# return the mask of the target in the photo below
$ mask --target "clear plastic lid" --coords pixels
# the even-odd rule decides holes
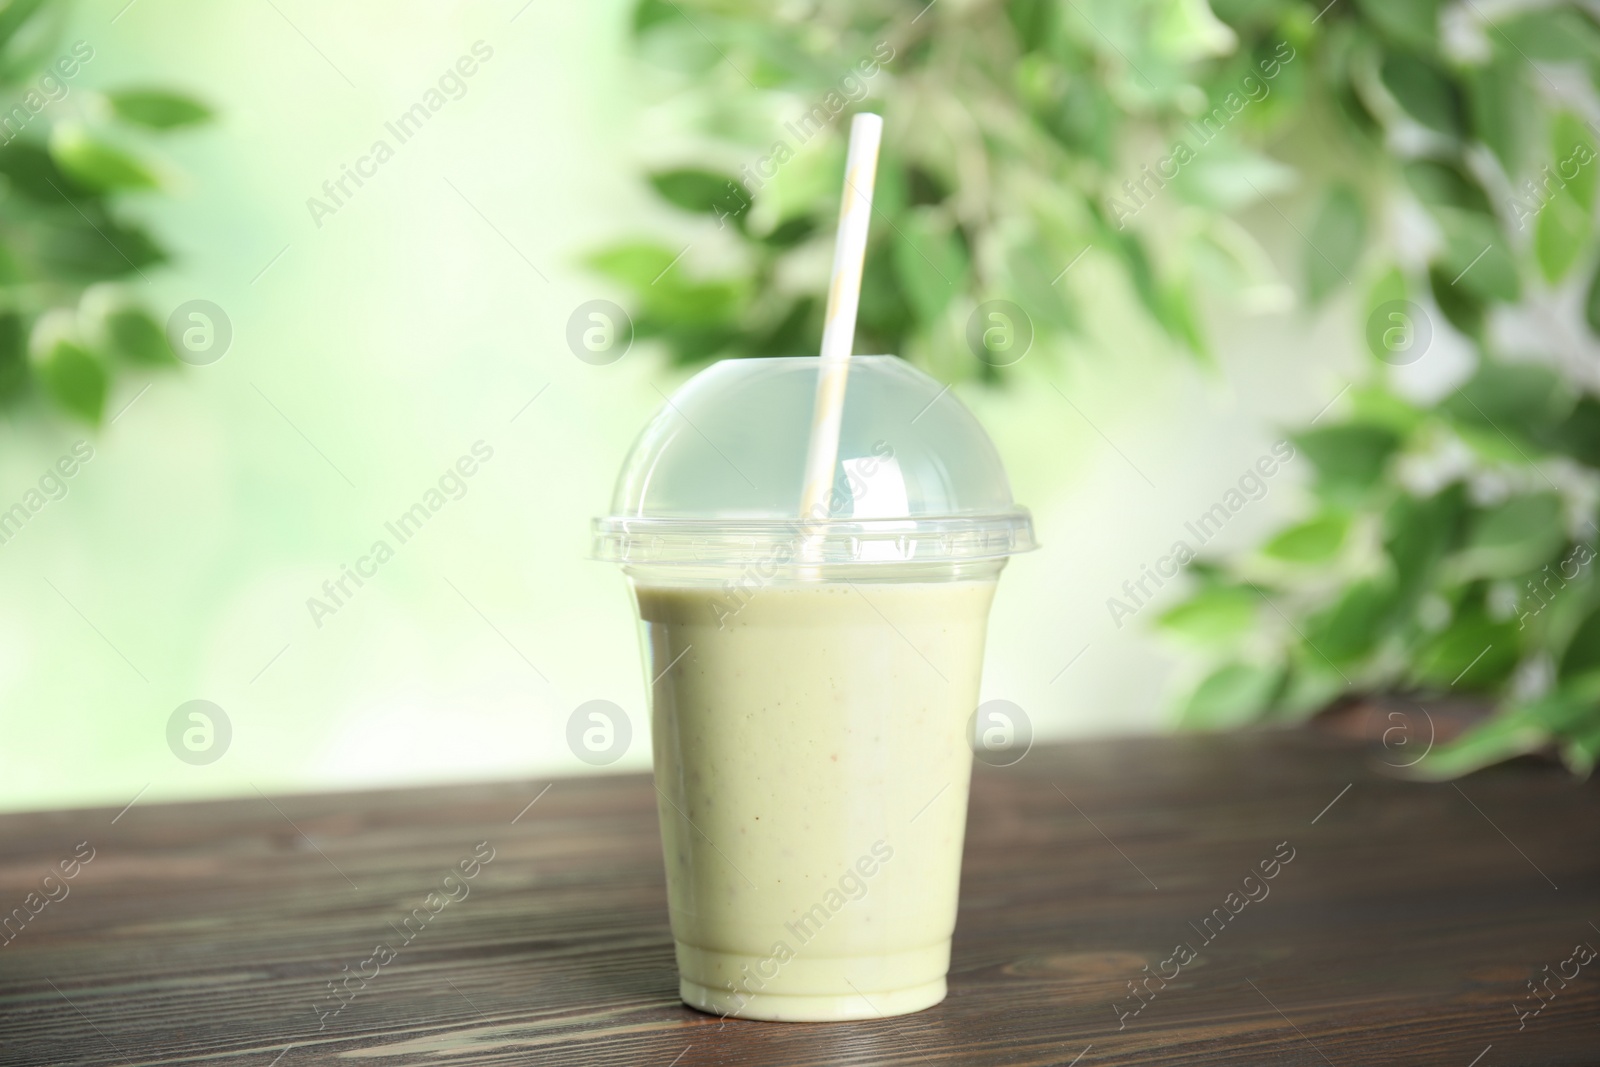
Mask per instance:
[[[1030,512],[1014,502],[1002,462],[987,433],[948,388],[895,356],[854,356],[849,371],[832,496],[827,516],[799,515],[819,366],[815,357],[739,359],[719,361],[684,384],[645,427],[622,466],[609,516],[593,521],[596,557],[629,564],[709,564],[801,559],[827,564],[948,563],[998,559],[1035,548]]]

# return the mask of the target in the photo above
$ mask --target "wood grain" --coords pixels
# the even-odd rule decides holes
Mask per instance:
[[[85,840],[95,857],[0,950],[0,1064],[368,1065],[373,1064],[750,1065],[893,1064],[918,1065],[1439,1064],[1461,1066],[1600,1063],[1600,961],[1589,964],[1520,1029],[1513,1003],[1529,1003],[1526,983],[1585,943],[1600,945],[1600,789],[1544,765],[1517,763],[1446,785],[1409,784],[1384,773],[1373,750],[1326,736],[1290,731],[1214,737],[1098,741],[1038,748],[1011,769],[977,769],[949,1000],[919,1015],[850,1024],[766,1024],[706,1017],[678,1004],[651,782],[643,776],[559,780],[530,808],[546,781],[129,808],[0,816],[0,913],[15,907]],[[334,1016],[328,982],[362,968],[377,943],[402,944],[398,925],[484,840],[495,856]],[[1295,851],[1262,899],[1243,907],[1207,944],[1194,929],[1282,841]],[[1126,983],[1162,966],[1182,941],[1199,954],[1120,1030],[1114,1004],[1133,1005]]]

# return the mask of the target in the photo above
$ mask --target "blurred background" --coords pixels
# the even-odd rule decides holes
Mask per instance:
[[[642,770],[650,763],[644,673],[622,575],[589,557],[589,531],[634,436],[670,391],[713,358],[815,352],[849,114],[879,110],[888,128],[857,351],[901,354],[949,384],[991,432],[1046,547],[1011,562],[994,607],[983,694],[1024,708],[1038,739],[1298,719],[1358,695],[1461,696],[1498,710],[1439,771],[1548,747],[1586,774],[1600,743],[1593,677],[1600,649],[1588,563],[1600,447],[1593,239],[1596,26],[1587,5],[1150,0],[1143,2],[496,3],[456,7],[120,0],[69,5],[14,0],[0,7],[8,117],[0,116],[5,302],[0,318],[0,808],[25,809],[446,780]],[[632,744],[598,768],[567,747],[567,718],[587,700],[611,700],[634,724]],[[469,454],[482,462],[404,544],[386,530]],[[595,307],[617,309],[615,340],[573,344]]]

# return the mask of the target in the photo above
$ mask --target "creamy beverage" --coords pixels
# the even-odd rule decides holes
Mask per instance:
[[[978,698],[987,619],[1000,563],[973,570],[982,580],[920,581],[786,581],[759,588],[730,608],[715,584],[663,585],[635,573],[633,584],[653,678],[652,732],[672,927],[684,1001],[709,1012],[761,1019],[816,1020],[871,1018],[917,1010],[943,1000],[956,907],[971,758],[967,729]]]
[[[950,389],[894,356],[847,356],[820,372],[815,358],[729,359],[686,382],[643,430],[621,467],[609,514],[594,520],[595,556],[620,564],[631,588],[644,639],[656,791],[681,999],[712,1014],[785,1021],[868,1019],[919,1011],[944,999],[955,918],[986,624],[998,577],[1011,557],[1035,548],[1031,515],[1015,501],[994,443]],[[847,371],[848,391],[827,403],[819,394]]]

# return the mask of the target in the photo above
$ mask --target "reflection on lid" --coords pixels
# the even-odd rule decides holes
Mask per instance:
[[[901,518],[909,514],[908,492],[904,476],[896,458],[873,455],[840,461],[851,494],[852,506],[849,515],[856,519]]]
[[[904,475],[894,456],[871,455],[842,461],[841,465],[852,496],[851,519],[895,519],[907,517],[909,509],[908,489]],[[866,540],[857,542],[855,553],[857,559],[863,561],[910,560],[916,547],[909,537],[893,540]],[[914,528],[914,522],[908,521],[903,524],[908,531]],[[896,524],[884,524],[892,528]]]

